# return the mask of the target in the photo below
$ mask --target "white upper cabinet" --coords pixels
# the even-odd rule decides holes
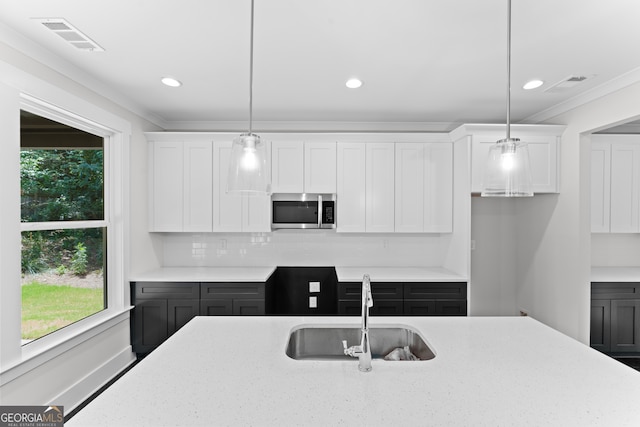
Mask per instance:
[[[213,143],[214,151],[214,163],[213,196],[214,205],[213,216],[213,231],[218,232],[271,232],[270,201],[270,195],[240,195],[227,192],[228,168],[232,145],[231,140],[227,141],[218,140]]]
[[[528,144],[533,187],[534,193],[560,193],[559,172],[559,153],[561,136],[566,127],[559,125],[511,125],[511,137],[519,139]],[[482,189],[485,167],[490,147],[498,141],[506,137],[506,125],[499,125],[472,124],[461,126],[451,133],[453,142],[465,138],[469,138],[471,145],[471,175],[472,179],[471,186],[472,193],[480,193]]]
[[[272,141],[272,193],[304,193],[304,143],[297,141]]]
[[[336,193],[336,142],[331,142],[272,141],[272,193]]]
[[[632,233],[640,233],[640,135],[592,135],[591,166],[591,232]]]
[[[590,200],[591,208],[591,231],[598,233],[606,233],[610,231],[610,210],[611,154],[611,147],[610,143],[596,142],[592,140],[598,138],[592,137],[591,156],[591,196]]]
[[[453,228],[453,167],[452,144],[429,135],[424,143],[415,135],[405,136],[404,142],[391,142],[396,135],[348,134],[342,142],[328,142],[317,135],[274,134],[267,137],[278,140],[267,142],[273,193],[337,193],[336,222],[338,232],[375,233],[450,233]],[[271,197],[267,195],[250,196],[233,194],[226,191],[233,135],[220,133],[190,133],[148,132],[150,191],[149,230],[166,232],[271,232]]]
[[[400,232],[423,232],[424,226],[425,188],[424,171],[425,167],[424,154],[424,144],[408,143],[397,143],[395,147],[395,231]]]
[[[213,230],[219,232],[233,232],[242,230],[242,197],[234,194],[230,194],[226,192],[228,176],[228,168],[232,149],[232,145],[231,141],[216,141],[214,144],[214,158],[213,197],[214,201],[213,220]]]
[[[395,143],[395,232],[451,232],[453,219],[453,166],[452,145],[448,143]]]
[[[366,206],[366,232],[394,232],[394,214],[395,210],[394,205],[394,174],[395,154],[394,143],[377,142],[379,143],[366,143],[366,190],[365,194]],[[338,195],[339,204],[341,199]]]
[[[366,182],[366,159],[365,144],[361,143],[337,143],[337,201],[336,216],[337,232],[366,232],[366,204],[365,200]]]
[[[185,144],[184,151],[184,180],[183,230],[189,232],[212,231],[212,177],[213,173],[212,162],[212,144],[209,140],[204,142],[190,142]]]
[[[149,230],[160,232],[180,232],[184,231],[205,232],[212,230],[212,143],[208,141],[156,141],[150,140],[148,144],[149,152],[149,197]]]
[[[336,142],[305,142],[304,147],[304,192],[309,193],[325,193],[332,194],[336,192],[336,172],[337,168],[336,149]]]
[[[337,147],[337,228],[337,232],[418,233],[440,233],[453,232],[453,161],[452,144],[448,142],[338,142]]]

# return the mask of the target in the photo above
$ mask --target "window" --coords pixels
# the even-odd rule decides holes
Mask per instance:
[[[25,344],[106,309],[108,305],[106,280],[107,240],[109,226],[105,212],[105,145],[103,137],[21,110],[20,125],[21,249],[22,289],[21,342]]]

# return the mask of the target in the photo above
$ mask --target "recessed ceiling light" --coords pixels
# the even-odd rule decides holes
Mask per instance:
[[[356,78],[352,78],[348,80],[347,79],[346,86],[348,88],[353,89],[361,87],[363,84],[363,83],[360,79]]]
[[[543,81],[538,79],[534,79],[527,82],[523,85],[523,89],[528,90],[536,89],[537,88],[543,85],[544,83]]]
[[[162,83],[167,86],[172,87],[179,87],[183,84],[180,81],[171,77],[163,77],[161,80]]]

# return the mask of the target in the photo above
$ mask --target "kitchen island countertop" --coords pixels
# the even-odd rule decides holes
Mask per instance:
[[[290,331],[300,324],[359,325],[359,319],[342,317],[196,317],[73,417],[65,426],[265,426],[346,425],[379,426],[408,425],[441,426],[640,426],[640,373],[528,317],[378,317],[369,319],[371,327],[393,324],[410,325],[419,331],[436,353],[433,360],[416,362],[388,362],[373,359],[371,373],[358,372],[357,360],[333,361],[291,360],[284,353]]]

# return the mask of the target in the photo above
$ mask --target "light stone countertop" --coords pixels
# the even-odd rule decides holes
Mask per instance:
[[[371,281],[378,282],[462,282],[468,281],[466,277],[456,274],[446,269],[435,267],[431,268],[421,267],[336,267],[337,276],[339,281],[344,282],[357,282],[362,280],[364,274],[369,274]]]
[[[371,373],[360,373],[357,368],[357,359],[342,361],[296,361],[285,356],[285,349],[290,331],[300,324],[330,325],[359,325],[359,318],[348,317],[196,317],[73,417],[65,426],[294,426],[326,426],[343,425],[366,426],[617,426],[640,426],[640,373],[528,317],[375,317],[370,319],[371,327],[393,324],[410,325],[419,331],[436,353],[435,359],[418,362],[388,362],[373,359]]]
[[[130,281],[153,281],[176,282],[265,282],[275,270],[275,267],[166,267],[156,269],[142,273],[132,275]]]
[[[166,267],[132,275],[130,281],[199,282],[265,282],[275,270],[277,266],[267,267]],[[467,281],[466,277],[454,273],[443,268],[407,267],[335,267],[338,280],[344,282],[354,282],[361,281],[365,273],[370,275],[372,281],[383,282],[462,282]]]
[[[640,282],[640,267],[591,267],[591,282]]]

